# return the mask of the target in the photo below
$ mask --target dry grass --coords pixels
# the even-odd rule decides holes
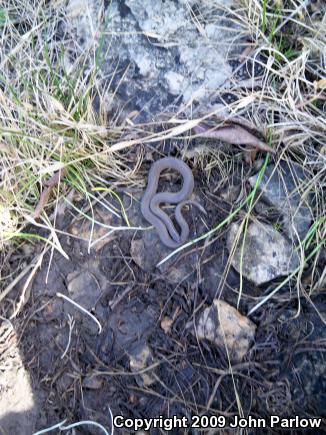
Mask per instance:
[[[246,20],[251,37],[255,43],[254,58],[263,68],[262,78],[253,79],[254,86],[244,89],[235,89],[240,100],[249,100],[250,104],[245,107],[251,120],[262,125],[270,142],[278,151],[277,161],[290,159],[300,164],[307,174],[307,180],[297,187],[304,202],[309,195],[313,197],[312,214],[314,218],[314,224],[305,240],[301,241],[301,265],[295,274],[298,294],[302,295],[306,288],[301,279],[309,257],[312,272],[308,293],[319,292],[326,286],[325,275],[321,276],[316,269],[325,246],[326,234],[326,209],[325,198],[326,176],[326,118],[325,114],[326,94],[326,11],[321,4],[309,4],[312,2],[290,1],[278,1],[273,2],[245,1]],[[288,280],[278,286],[280,290]]]

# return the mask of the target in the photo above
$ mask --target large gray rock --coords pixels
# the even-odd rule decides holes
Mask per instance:
[[[227,58],[242,48],[230,44],[234,37],[234,23],[226,18],[222,8],[231,4],[231,0],[222,0],[216,1],[204,0],[199,4],[192,0],[158,1],[148,0],[112,0],[105,9],[100,20],[103,4],[97,0],[93,0],[85,4],[85,0],[70,0],[67,9],[71,19],[65,25],[65,31],[77,37],[75,50],[87,49],[93,44],[97,49],[97,55],[101,62],[101,70],[110,85],[108,101],[115,106],[119,101],[126,114],[134,110],[139,111],[139,119],[151,119],[153,115],[165,112],[174,112],[193,99],[209,110],[214,108],[217,102],[214,93],[220,86],[228,87],[232,68]],[[191,114],[195,108],[191,105]]]
[[[292,240],[296,243],[298,242],[298,237],[302,240],[306,234],[311,224],[312,216],[309,206],[310,200],[305,191],[305,186],[308,180],[301,166],[293,162],[287,161],[282,161],[276,167],[273,163],[267,167],[261,182],[258,187],[258,191],[262,193],[261,199],[270,206],[269,212],[275,211],[281,216],[280,224],[284,233]],[[259,174],[257,174],[249,179],[250,185],[255,186]]]
[[[253,222],[248,225],[243,250],[243,254],[241,259],[243,235],[239,239],[232,258],[232,265],[238,272],[242,271],[243,276],[255,283],[256,285],[260,285],[270,281],[278,277],[288,275],[300,265],[299,256],[292,243],[287,240],[281,233],[269,225],[258,222]],[[227,245],[229,252],[233,252],[233,245],[238,238],[238,234],[240,227],[240,223],[233,223],[230,227],[227,239]]]

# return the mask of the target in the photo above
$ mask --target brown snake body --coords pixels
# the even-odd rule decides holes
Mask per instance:
[[[206,213],[202,206],[197,202],[189,199],[194,187],[194,178],[191,170],[182,160],[171,157],[165,157],[155,162],[150,168],[147,187],[141,201],[141,212],[145,219],[155,227],[163,244],[171,248],[177,248],[187,240],[189,233],[189,227],[182,214],[182,207],[187,204],[191,204],[197,206],[202,212]],[[177,192],[164,192],[156,193],[161,172],[166,169],[174,169],[182,175],[183,179],[182,188]],[[175,211],[175,218],[181,229],[180,235],[174,225],[171,219],[159,206],[163,203],[177,204]]]

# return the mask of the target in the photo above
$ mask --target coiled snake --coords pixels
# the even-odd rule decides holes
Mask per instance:
[[[148,176],[148,182],[147,187],[141,201],[141,212],[145,219],[155,227],[163,244],[171,248],[177,248],[186,241],[189,235],[189,227],[185,219],[182,214],[182,207],[187,204],[192,204],[199,208],[202,212],[206,214],[204,208],[197,202],[189,199],[194,187],[194,178],[191,170],[182,160],[171,157],[166,157],[156,161],[151,167]],[[183,178],[182,188],[177,192],[164,192],[156,193],[161,172],[166,169],[173,169],[180,173]],[[171,219],[159,206],[163,203],[177,204],[174,216],[181,229],[180,235],[174,225]]]

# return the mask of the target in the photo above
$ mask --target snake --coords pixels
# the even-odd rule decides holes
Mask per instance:
[[[182,213],[182,209],[185,205],[190,204],[199,208],[202,212],[206,214],[205,210],[198,202],[189,199],[194,188],[194,178],[191,170],[187,164],[180,159],[172,157],[165,157],[154,162],[149,170],[147,186],[141,201],[141,212],[146,221],[153,225],[157,231],[162,243],[166,246],[174,249],[178,247],[186,241],[189,235],[189,227]],[[172,169],[178,172],[182,175],[183,181],[181,189],[177,192],[157,192],[160,175],[165,169]],[[177,204],[174,213],[175,219],[181,230],[179,234],[171,219],[159,206],[163,203]]]

